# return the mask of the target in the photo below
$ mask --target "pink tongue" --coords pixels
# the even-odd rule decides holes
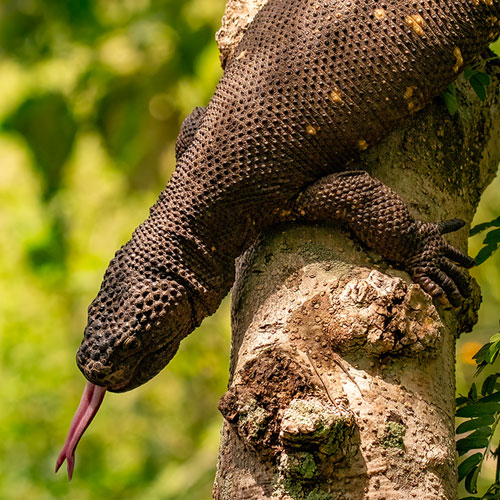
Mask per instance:
[[[74,454],[77,445],[84,432],[96,414],[102,402],[106,391],[105,387],[98,386],[90,382],[87,382],[80,403],[72,421],[64,446],[57,460],[55,471],[57,472],[65,460],[67,461],[67,468],[69,480],[72,480],[75,458]]]

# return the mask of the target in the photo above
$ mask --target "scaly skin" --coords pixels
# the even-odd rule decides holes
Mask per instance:
[[[366,173],[335,174],[347,170],[360,151],[378,141],[406,117],[424,106],[437,95],[498,35],[499,2],[490,0],[388,0],[379,3],[372,0],[270,0],[250,25],[227,68],[207,109],[197,111],[185,124],[177,146],[178,162],[175,172],[145,221],[136,229],[130,241],[118,251],[109,266],[97,298],[91,304],[84,338],[76,362],[88,380],[112,391],[127,391],[147,381],[162,369],[174,355],[181,340],[214,311],[229,290],[234,278],[234,259],[252,243],[258,234],[291,212],[291,217],[309,220],[340,220],[348,223],[361,239],[403,268],[432,295],[446,293],[453,304],[469,293],[468,281],[453,261],[468,268],[473,262],[443,241],[440,234],[459,228],[459,223],[432,224],[414,220],[399,197]]]

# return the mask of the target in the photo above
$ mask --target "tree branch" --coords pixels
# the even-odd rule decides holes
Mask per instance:
[[[219,406],[225,418],[214,497],[220,500],[330,498],[355,499],[456,499],[454,428],[454,348],[456,336],[474,325],[479,301],[479,291],[457,311],[446,303],[436,304],[404,273],[393,269],[338,227],[290,225],[268,234],[239,260],[233,295],[233,332],[230,385]],[[452,118],[439,98],[363,156],[362,167],[399,193],[407,201],[415,216],[430,221],[459,217],[470,223],[481,194],[495,174],[500,157],[499,70],[495,63],[489,63],[488,72],[494,80],[483,103],[462,78],[457,86],[460,111]],[[229,1],[220,42],[225,62],[248,21],[263,2]],[[452,243],[465,249],[468,231],[463,230],[449,237]]]

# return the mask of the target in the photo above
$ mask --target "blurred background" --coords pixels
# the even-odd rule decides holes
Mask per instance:
[[[120,395],[108,394],[98,415],[78,449],[75,477],[69,486],[64,471],[55,476],[52,470],[85,383],[73,360],[86,322],[86,308],[97,292],[104,270],[117,248],[128,240],[134,227],[143,220],[173,171],[175,139],[182,120],[197,105],[206,105],[221,74],[214,36],[223,12],[223,0],[80,0],[72,3],[59,0],[1,0],[0,5],[0,496],[1,500],[42,499],[172,499],[209,500],[216,464],[221,418],[215,406],[226,388],[229,356],[229,303],[227,299],[216,315],[205,321],[199,331],[183,342],[180,352],[163,372],[139,390]],[[500,254],[473,272],[483,288],[484,302],[475,335],[464,336],[458,347],[458,390],[466,391],[474,371],[473,354],[497,330],[500,313]],[[475,222],[487,221],[500,214],[500,182],[496,181],[486,192]],[[482,242],[480,235],[471,242],[471,255],[477,254]]]

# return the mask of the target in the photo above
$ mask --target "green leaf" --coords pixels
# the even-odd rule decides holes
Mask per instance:
[[[497,357],[500,351],[500,341],[496,341],[496,342],[491,343],[486,354],[486,356],[485,361],[489,364],[493,364]]]
[[[443,91],[441,95],[448,110],[451,116],[455,115],[458,109],[458,103],[456,95],[456,91],[455,87],[452,83]]]
[[[481,453],[477,453],[472,455],[458,465],[458,481],[460,482],[480,463],[482,459],[483,455]]]
[[[472,383],[471,387],[468,393],[468,399],[471,400],[476,400],[478,395],[477,390],[475,383]]]
[[[489,258],[498,248],[500,244],[500,228],[494,229],[487,233],[487,234],[483,241],[484,246],[479,252],[475,259],[476,265],[479,265]]]
[[[491,80],[490,76],[486,73],[482,72],[476,72],[474,76],[475,79],[480,82],[483,86],[488,86],[489,84],[490,86]]]
[[[479,449],[483,449],[487,447],[489,442],[488,438],[475,438],[473,439],[469,438],[465,438],[458,441],[457,440],[456,447],[458,454],[461,456],[471,450]]]
[[[460,396],[456,398],[456,406],[458,407],[468,402],[470,400],[466,397],[464,396]]]
[[[500,334],[496,334],[491,337],[489,342],[483,345],[479,350],[473,357],[476,361],[477,364],[484,362],[491,364],[495,361],[500,351]]]
[[[40,232],[35,239],[27,242],[26,252],[30,266],[34,272],[40,275],[49,274],[55,277],[59,274],[65,271],[68,254],[67,227],[66,222],[62,216],[55,216],[49,223],[45,231]]]
[[[497,391],[493,393],[484,397],[479,399],[479,400],[476,402],[481,403],[500,402],[500,391]]]
[[[475,72],[471,67],[466,67],[464,70],[464,74],[465,78],[469,80],[470,78],[474,76]]]
[[[490,257],[494,254],[498,247],[498,245],[494,244],[490,245],[488,245],[482,248],[478,253],[474,260],[475,260],[475,265],[478,266],[488,259]]]
[[[489,438],[492,434],[492,429],[491,427],[487,425],[477,429],[472,433],[465,438],[466,439],[472,439],[470,440],[477,439],[481,439],[485,437]]]
[[[458,426],[456,430],[456,434],[460,434],[474,430],[484,426],[490,425],[494,423],[495,419],[493,415],[483,415],[483,416],[466,421],[462,423]]]
[[[59,188],[62,182],[63,168],[67,161],[72,150],[77,129],[77,124],[65,96],[60,93],[51,92],[29,97],[4,121],[3,126],[6,130],[19,133],[23,136],[32,153],[34,160],[34,165],[41,174],[44,187],[44,196],[46,200],[51,198]]]
[[[477,403],[473,403],[458,409],[456,415],[460,417],[473,417],[487,415],[492,415],[496,413],[500,412],[500,403],[496,402],[485,402],[483,403],[479,402]]]
[[[473,493],[473,494],[477,493],[477,480],[479,472],[479,468],[477,467],[472,470],[469,473],[466,477],[465,482],[465,488],[468,493]]]
[[[457,451],[461,452],[465,452],[473,449],[484,448],[488,446],[489,440],[492,434],[492,428],[488,426],[484,426],[476,430],[472,433],[464,438],[457,441],[456,445]]]
[[[500,374],[496,373],[489,375],[484,381],[481,390],[481,394],[484,395],[488,395],[492,394],[495,389],[496,380]]]
[[[144,153],[142,149],[145,141],[141,137],[145,121],[150,117],[145,112],[148,108],[148,97],[138,78],[128,78],[124,77],[112,80],[108,85],[108,92],[96,105],[97,116],[96,125],[103,138],[106,147],[110,155],[122,161],[131,168],[134,163],[139,162]]]
[[[488,245],[491,244],[496,244],[500,243],[500,228],[492,230],[488,232],[483,242],[483,243]]]
[[[470,236],[473,236],[491,227],[500,227],[500,216],[491,221],[479,224],[470,229]]]
[[[484,368],[488,366],[489,365],[485,362],[481,362],[478,366],[474,375],[476,378],[484,369]]]
[[[471,68],[467,68],[463,71],[465,76],[478,97],[483,101],[486,99],[486,87],[490,84],[491,78],[485,73],[476,71]]]
[[[478,364],[486,360],[486,355],[490,346],[491,346],[492,342],[487,342],[489,343],[484,344],[473,357],[473,358]]]
[[[476,94],[482,102],[485,100],[487,95],[485,86],[475,77],[473,77],[469,82],[471,85]]]

